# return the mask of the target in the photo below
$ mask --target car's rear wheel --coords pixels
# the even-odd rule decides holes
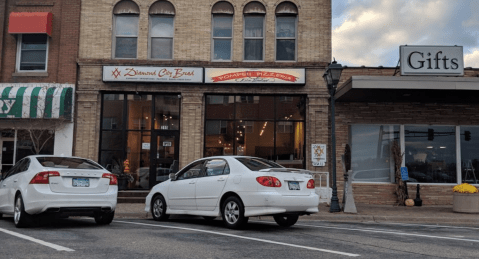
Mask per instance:
[[[275,215],[273,216],[276,223],[280,226],[285,227],[289,227],[293,225],[298,221],[299,215],[295,214],[290,214],[288,215]]]
[[[27,222],[29,219],[29,215],[25,212],[23,199],[20,193],[16,198],[14,208],[14,223],[17,228],[22,228],[27,226]]]
[[[105,225],[110,224],[113,220],[115,212],[113,211],[111,212],[103,212],[99,213],[94,216],[95,222],[100,225]]]
[[[159,221],[163,221],[168,219],[169,217],[168,213],[167,215],[166,212],[166,206],[167,206],[164,198],[162,195],[158,195],[153,198],[151,209],[151,212],[154,220]]]
[[[238,229],[242,227],[247,223],[248,219],[247,217],[244,217],[244,207],[241,201],[238,197],[234,196],[230,196],[223,202],[222,207],[222,215],[223,221],[226,227],[233,229]]]

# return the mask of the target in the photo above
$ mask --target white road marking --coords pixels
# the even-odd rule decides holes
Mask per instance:
[[[11,231],[4,229],[0,228],[0,231],[5,233],[8,234],[21,238],[40,244],[54,249],[58,251],[66,251],[71,252],[75,251],[75,250],[58,245],[44,241],[28,236]]]
[[[361,256],[358,254],[354,254],[331,250],[305,246],[286,243],[268,240],[243,236],[231,234],[213,231],[189,228],[170,226],[161,225],[157,224],[150,224],[134,222],[123,221],[119,221],[115,220],[114,222],[147,226],[153,226],[158,227],[184,230],[200,232],[225,236],[262,242],[267,243],[280,245],[298,248],[301,248],[309,250],[318,251],[336,254],[354,257]]]
[[[479,230],[479,228],[471,227],[452,226],[436,225],[418,224],[398,223],[378,223],[381,224],[399,225],[408,226],[420,226],[425,227],[442,228],[451,228],[464,229]]]
[[[296,224],[296,226],[303,226],[319,228],[337,229],[341,230],[356,231],[371,232],[380,233],[391,234],[408,236],[412,236],[423,237],[441,239],[462,241],[475,242],[479,243],[479,240],[473,239],[468,239],[458,238],[448,237],[436,236],[420,234],[398,232],[383,230],[360,229],[348,228],[338,227],[320,226],[314,225]]]

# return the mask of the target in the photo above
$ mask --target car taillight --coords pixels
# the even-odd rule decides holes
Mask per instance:
[[[307,188],[310,189],[314,189],[315,187],[315,181],[312,179],[310,179],[307,183]]]
[[[49,177],[59,177],[60,175],[60,173],[56,171],[44,171],[46,172],[41,172],[36,174],[32,179],[30,182],[30,184],[49,184]]]
[[[264,186],[269,187],[281,187],[282,185],[279,179],[275,178],[276,177],[266,176],[256,177],[257,182]]]
[[[110,179],[110,181],[109,185],[116,185],[118,184],[117,177],[113,174],[108,173],[104,173],[102,176],[102,178],[106,178]]]

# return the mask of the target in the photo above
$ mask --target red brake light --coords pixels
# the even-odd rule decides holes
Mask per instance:
[[[315,183],[314,179],[310,179],[307,183],[307,188],[310,189],[314,189],[315,187]]]
[[[266,176],[256,177],[257,182],[264,186],[269,187],[281,187],[282,185],[279,179],[275,178],[276,177]]]
[[[106,178],[110,179],[110,181],[109,185],[117,185],[118,183],[117,177],[113,174],[108,173],[104,173],[102,176],[102,178]]]
[[[56,171],[45,171],[47,172],[42,172],[38,173],[34,176],[30,182],[30,184],[49,184],[49,177],[59,177],[60,175],[60,173]]]

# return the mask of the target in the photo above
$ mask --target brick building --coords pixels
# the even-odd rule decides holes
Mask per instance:
[[[0,144],[2,171],[8,170],[15,162],[27,155],[38,152],[45,154],[71,155],[73,150],[73,99],[76,80],[78,44],[81,0],[60,1],[7,0],[0,2],[0,80],[1,103],[0,122],[1,139]],[[30,137],[30,133],[40,139],[36,141]]]
[[[415,199],[417,183],[421,186],[420,194],[424,205],[447,205],[452,204],[453,195],[452,188],[459,183],[468,183],[478,186],[479,182],[478,163],[479,159],[478,144],[478,119],[477,90],[479,70],[465,67],[463,75],[401,75],[399,68],[357,67],[349,67],[344,70],[336,96],[336,118],[337,158],[344,152],[346,144],[351,145],[353,193],[356,202],[374,204],[396,204],[394,162],[390,149],[393,141],[397,141],[403,154],[402,166],[407,167],[409,175],[409,197]]]
[[[121,170],[124,161],[128,159],[130,172],[134,179],[127,189],[147,189],[166,178],[168,173],[184,166],[195,159],[212,155],[248,155],[264,157],[284,165],[328,173],[327,166],[313,167],[309,147],[314,143],[328,144],[328,93],[321,75],[331,59],[331,4],[330,0],[254,1],[213,1],[209,0],[193,1],[180,0],[162,1],[138,0],[130,1],[109,0],[105,1],[82,1],[77,99],[75,155],[91,158],[114,171]]]

